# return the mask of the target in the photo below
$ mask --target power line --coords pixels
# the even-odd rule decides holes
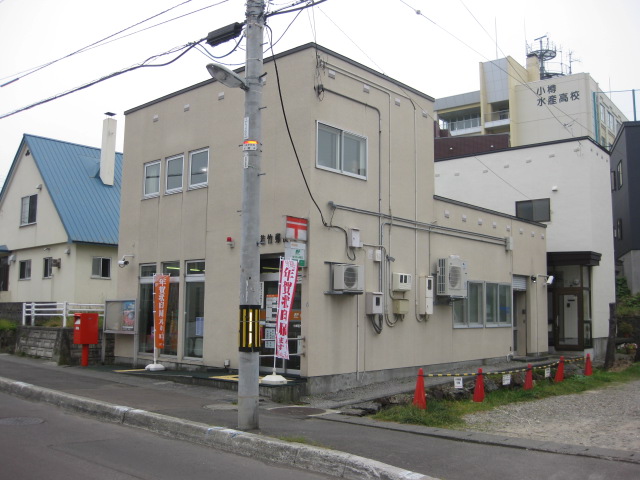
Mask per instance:
[[[216,3],[164,21],[122,36],[118,37],[117,36],[127,31],[188,3],[193,0],[185,0],[185,1],[134,24],[119,31],[61,57],[36,67],[31,68],[18,73],[3,77],[1,80],[13,77],[13,79],[3,83],[0,87],[4,87],[14,83],[23,78],[70,57],[108,44],[159,26],[219,5],[227,2],[230,0],[222,0]]]
[[[118,76],[141,68],[158,67],[166,66],[172,64],[183,56],[189,51],[207,39],[205,37],[196,42],[192,42],[181,47],[177,47],[161,54],[155,55],[136,65],[104,76],[100,78],[67,91],[39,101],[13,111],[0,115],[0,120],[30,109],[50,102],[95,85]],[[162,56],[178,52],[184,50],[180,54],[173,59],[162,64],[149,64],[147,63]]]

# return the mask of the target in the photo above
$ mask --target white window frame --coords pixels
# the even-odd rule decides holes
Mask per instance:
[[[182,154],[181,154],[166,158],[165,177],[165,194],[179,193],[183,191],[184,173],[184,155]],[[180,166],[180,185],[177,187],[169,188],[170,181],[169,177],[170,173],[170,165],[174,162],[178,162]]]
[[[162,176],[162,166],[160,160],[156,160],[144,164],[143,177],[143,194],[144,198],[149,198],[158,197],[160,193],[161,184],[160,180]],[[147,192],[147,178],[155,178],[148,175],[148,169],[155,166],[159,167],[158,168],[157,185],[157,191]]]
[[[22,197],[21,202],[20,226],[32,225],[37,223],[37,212],[38,194]],[[31,198],[35,198],[35,202],[32,206]],[[32,221],[29,220],[33,217]]]
[[[203,188],[208,186],[208,180],[210,168],[209,165],[210,165],[209,148],[204,148],[197,150],[191,151],[189,154],[189,189]],[[194,156],[203,152],[207,152],[207,156],[206,173],[205,171],[206,179],[204,182],[200,182],[194,183],[193,180],[194,173],[193,170],[193,160]]]
[[[91,278],[96,279],[103,279],[107,280],[111,279],[112,261],[110,257],[105,257],[97,256],[93,257],[92,261]],[[108,261],[109,267],[109,275],[105,277],[104,273],[103,262]],[[94,273],[96,264],[96,262],[99,262],[98,274]]]
[[[356,133],[341,129],[337,127],[318,121],[316,124],[316,168],[334,172],[349,176],[366,180],[368,171],[368,141],[367,137]],[[339,140],[335,154],[337,159],[337,164],[335,167],[324,165],[320,163],[320,131],[324,129],[325,132],[339,135]],[[345,137],[359,142],[362,150],[362,166],[364,169],[364,174],[351,172],[345,169],[344,163],[345,159],[344,149]]]
[[[19,280],[30,280],[31,278],[31,260],[29,259],[27,260],[23,260],[19,261]],[[24,266],[24,276],[22,275],[23,271],[23,264]]]

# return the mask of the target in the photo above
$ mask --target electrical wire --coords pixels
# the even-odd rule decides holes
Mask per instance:
[[[292,11],[304,10],[304,9],[318,5],[327,1],[328,0],[317,0],[313,1],[309,0],[300,0],[295,2],[289,6],[279,10],[266,14],[265,15],[265,19],[272,16],[284,14],[294,12]],[[303,3],[307,3],[304,6],[295,8],[290,8]]]
[[[481,57],[488,61],[490,61],[487,57],[474,48],[452,33],[431,19],[425,16],[420,10],[413,7],[404,0],[398,0],[412,10],[418,15],[424,18],[432,23],[446,33]],[[512,78],[521,85],[526,88],[537,97],[541,97],[533,90],[533,88],[521,78],[517,78],[497,64],[492,62],[496,67]],[[563,123],[553,111],[550,106],[545,103],[546,108],[554,118],[569,134],[572,138],[576,138],[572,131],[568,128],[568,124]],[[583,129],[588,130],[574,118],[562,111],[559,107],[555,106],[558,111],[564,115],[569,116],[573,121],[569,123],[578,123]]]
[[[177,47],[161,54],[155,55],[138,64],[104,76],[96,80],[87,83],[67,91],[39,101],[13,111],[0,115],[0,120],[30,109],[50,102],[90,87],[102,82],[129,72],[142,68],[157,67],[161,67],[169,65],[175,62],[196,46],[206,40],[206,37],[196,42],[192,42],[181,47]],[[160,64],[146,64],[162,56],[178,52],[184,50],[178,56],[167,62]]]
[[[272,49],[272,55],[276,76],[276,80],[281,108],[286,128],[288,135],[296,160],[307,190],[310,197],[319,212],[322,222],[325,227],[331,226],[325,221],[323,213],[313,195],[303,170],[301,163],[292,135],[289,125],[283,100],[282,92],[279,73],[277,65],[276,57]],[[271,45],[272,43],[272,29],[267,25],[265,25],[269,33],[269,39]]]
[[[222,0],[216,3],[164,21],[122,36],[118,37],[117,36],[127,31],[151,20],[192,1],[193,0],[185,0],[185,1],[134,24],[119,31],[61,57],[36,67],[30,68],[17,73],[0,78],[2,80],[13,77],[16,77],[0,85],[0,89],[54,64],[78,54],[91,50],[145,31],[165,24],[218,5],[228,2],[230,0]]]

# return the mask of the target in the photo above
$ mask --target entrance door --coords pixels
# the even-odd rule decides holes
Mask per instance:
[[[513,290],[513,304],[514,308],[513,312],[514,320],[514,344],[513,346],[514,354],[518,356],[525,356],[527,353],[527,318],[526,295],[526,291],[519,291]]]
[[[556,292],[554,306],[554,338],[555,348],[559,350],[580,350],[584,349],[584,325],[583,302],[583,293],[582,289],[558,289]]]

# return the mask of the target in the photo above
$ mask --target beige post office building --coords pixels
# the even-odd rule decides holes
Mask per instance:
[[[418,367],[436,369],[464,367],[464,363],[547,352],[546,229],[542,224],[434,196],[433,98],[313,43],[265,60],[265,72],[262,151],[260,237],[263,333],[265,340],[261,365],[270,374],[273,363],[274,298],[277,293],[279,258],[284,256],[301,260],[301,272],[289,328],[291,359],[277,364],[277,371],[306,378],[310,394],[402,376],[414,376]],[[119,255],[129,263],[118,270],[118,298],[136,301],[136,333],[117,335],[116,357],[143,365],[152,359],[152,285],[154,272],[171,274],[167,338],[159,361],[170,368],[237,367],[244,93],[209,79],[126,112]],[[290,129],[286,128],[279,90]],[[279,86],[274,67],[276,60],[280,79]]]

